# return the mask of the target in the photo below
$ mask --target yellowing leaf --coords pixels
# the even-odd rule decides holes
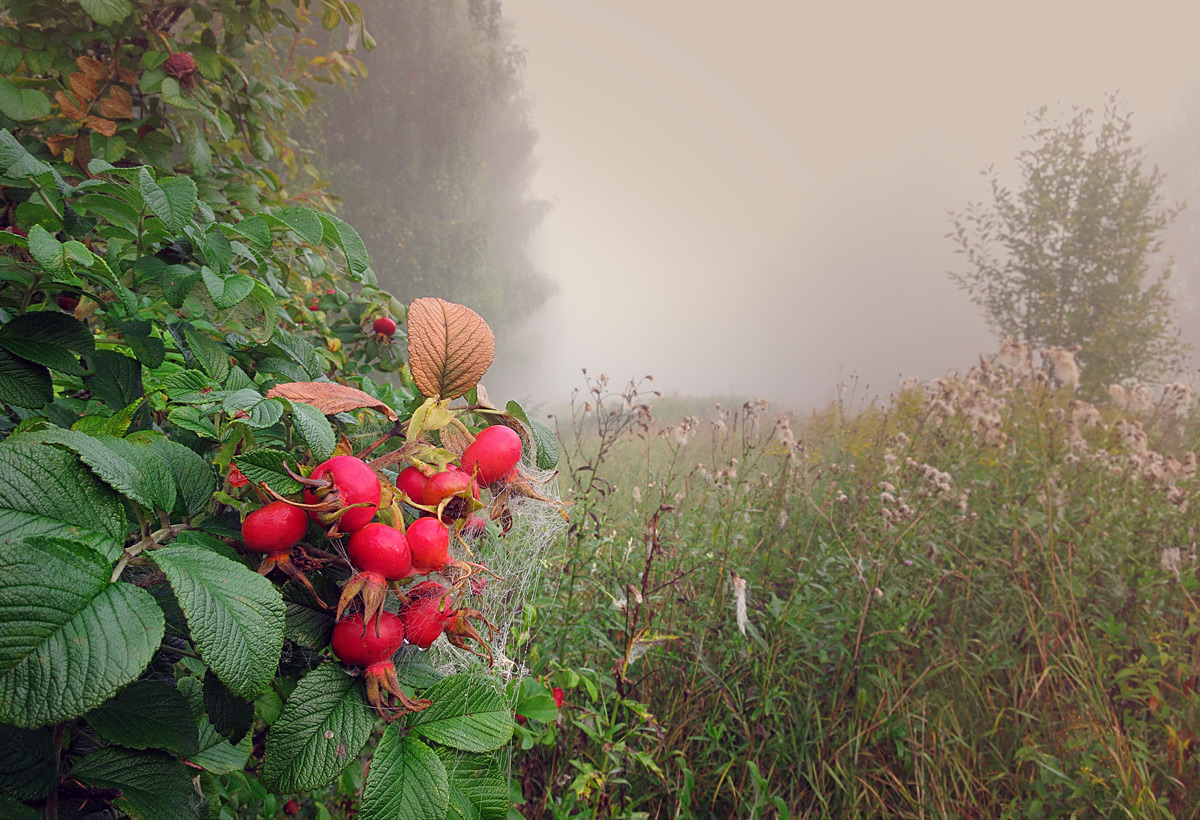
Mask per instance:
[[[290,382],[276,385],[268,391],[267,398],[280,397],[310,405],[320,410],[327,415],[359,409],[372,409],[384,414],[390,421],[397,421],[398,417],[391,408],[362,391],[348,386],[327,382]]]
[[[99,102],[98,110],[102,116],[112,119],[132,119],[133,115],[132,108],[132,98],[129,92],[115,85],[109,91],[105,98]]]
[[[81,102],[87,102],[94,99],[98,93],[97,80],[93,77],[83,73],[77,72],[70,75],[68,82],[72,91]]]
[[[408,308],[409,366],[417,387],[424,396],[451,399],[461,396],[477,384],[492,363],[494,355],[494,335],[482,317],[467,307],[437,298],[418,298]]]

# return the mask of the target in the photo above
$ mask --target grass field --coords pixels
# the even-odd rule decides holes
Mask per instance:
[[[1200,772],[1194,751],[1200,716],[1196,475],[1197,419],[1190,389],[1120,391],[1099,406],[1076,399],[1071,372],[1010,355],[962,375],[902,387],[889,397],[853,409],[837,404],[798,419],[756,402],[701,406],[651,395],[645,381],[620,388],[593,379],[556,418],[565,447],[559,479],[572,516],[568,535],[548,554],[535,609],[525,613],[530,665],[546,684],[566,690],[560,715],[520,726],[512,794],[530,817],[1125,818],[1200,817]]]

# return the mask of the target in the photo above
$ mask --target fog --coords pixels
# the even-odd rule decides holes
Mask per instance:
[[[871,392],[888,393],[900,373],[927,379],[971,363],[995,344],[979,311],[946,275],[955,265],[948,212],[988,198],[984,167],[991,163],[1015,186],[1014,158],[1023,146],[1026,113],[1042,105],[1101,107],[1112,92],[1133,112],[1137,143],[1192,144],[1176,117],[1198,95],[1200,10],[1194,3],[1139,4],[1090,2],[974,4],[943,2],[841,4],[755,0],[738,4],[673,0],[506,0],[503,11],[527,57],[524,78],[539,136],[534,194],[554,203],[531,248],[535,261],[562,289],[503,349],[532,351],[498,363],[491,380],[501,394],[554,404],[580,384],[580,367],[618,379],[651,373],[660,389],[695,395],[731,393],[809,407],[832,396],[837,382],[857,373]],[[1193,305],[1197,274],[1190,264],[1178,268],[1173,285],[1183,305]],[[1195,184],[1174,167],[1166,167],[1171,193]],[[1194,333],[1195,314],[1179,313],[1186,337]],[[1176,165],[1195,175],[1196,161]]]

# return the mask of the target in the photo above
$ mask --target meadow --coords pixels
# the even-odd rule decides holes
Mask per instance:
[[[1097,404],[1078,398],[1078,369],[1065,351],[1037,352],[1012,344],[968,372],[901,386],[886,398],[841,400],[805,417],[779,412],[760,401],[701,403],[656,395],[649,380],[617,386],[593,375],[554,419],[564,446],[558,479],[572,519],[566,536],[547,553],[541,580],[518,636],[532,671],[546,687],[563,689],[563,705],[519,726],[509,791],[520,812],[528,817],[1053,818],[1188,818],[1200,816],[1196,745],[1198,664],[1196,414],[1190,387],[1116,387]]]

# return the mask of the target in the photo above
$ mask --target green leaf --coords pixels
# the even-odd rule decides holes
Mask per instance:
[[[318,667],[306,675],[295,688],[267,735],[262,774],[265,785],[273,792],[283,794],[314,789],[329,783],[352,762],[356,762],[371,733],[375,717],[365,702],[359,680],[349,676],[340,663],[329,663]]]
[[[65,278],[70,275],[66,259],[66,252],[63,244],[52,234],[40,225],[33,225],[28,232],[29,251],[39,266],[56,281]]]
[[[165,346],[162,340],[154,334],[152,324],[147,321],[115,322],[125,342],[138,361],[150,368],[156,368],[162,364],[165,358]]]
[[[258,247],[269,247],[272,243],[271,232],[266,220],[261,216],[255,215],[242,220],[231,226],[232,230],[244,237]]]
[[[184,302],[201,279],[201,273],[183,265],[170,265],[163,269],[161,277],[164,299],[175,309],[181,308]]]
[[[186,678],[179,682],[180,692],[189,702],[199,727],[199,751],[189,757],[188,761],[216,775],[223,775],[241,771],[245,768],[251,751],[252,741],[251,737],[244,734],[236,745],[231,743],[217,731],[205,713],[206,700],[204,693],[205,686],[197,678]]]
[[[409,725],[415,732],[434,741],[463,751],[480,752],[492,751],[508,743],[512,736],[513,723],[509,707],[503,694],[490,679],[466,673],[446,677],[421,694],[434,702],[431,706],[410,716]]]
[[[199,751],[198,729],[191,706],[175,686],[155,680],[139,680],[129,685],[119,694],[86,716],[87,722],[106,739],[116,744],[134,749],[156,748],[171,751],[182,757]]]
[[[48,116],[51,111],[50,101],[42,92],[35,89],[19,89],[6,79],[0,78],[0,112],[11,119],[19,122],[37,119]]]
[[[270,581],[242,565],[200,547],[177,544],[154,552],[152,557],[166,575],[186,616],[193,643],[200,656],[233,693],[251,699],[274,679],[282,647],[285,618],[284,606],[278,590]]]
[[[508,401],[505,412],[523,422],[532,437],[535,448],[535,462],[539,469],[546,470],[552,470],[557,465],[560,455],[557,437],[549,426],[537,420],[529,418],[521,405],[514,401]]]
[[[59,777],[57,761],[50,730],[26,730],[0,723],[0,795],[5,795],[21,800],[38,800],[45,797],[58,785]]]
[[[442,820],[446,817],[449,804],[449,787],[447,774],[441,759],[418,738],[410,734],[402,738],[397,724],[391,724],[386,729],[374,753],[364,786],[358,816],[362,820]]]
[[[263,448],[239,454],[234,460],[239,470],[252,482],[256,484],[265,483],[281,495],[292,495],[304,489],[302,484],[289,476],[284,469],[284,463],[288,464],[293,472],[299,473],[298,463],[293,456],[282,451]]]
[[[161,752],[128,750],[117,747],[109,747],[91,753],[74,765],[70,776],[95,787],[120,789],[121,797],[113,805],[140,820],[199,820],[198,808],[195,804],[191,772],[182,762]]]
[[[504,820],[509,809],[508,786],[497,756],[464,754],[440,747],[433,749],[441,760],[448,775],[449,795],[449,809],[446,820]]]
[[[212,156],[207,139],[202,131],[198,127],[189,143],[189,160],[196,174],[205,175],[212,173]]]
[[[188,327],[185,331],[185,337],[189,348],[205,372],[218,383],[224,383],[229,374],[229,354],[210,336]]]
[[[255,281],[252,277],[245,274],[237,273],[223,277],[214,272],[206,266],[201,268],[201,276],[215,306],[222,311],[235,306],[248,297],[254,289]]]
[[[324,235],[324,226],[317,211],[309,208],[292,206],[283,208],[271,214],[262,214],[266,220],[274,224],[279,224],[292,230],[305,242],[314,246],[321,243]]]
[[[80,4],[86,13],[101,26],[112,26],[122,21],[132,12],[132,6],[129,0],[79,0]]]
[[[51,170],[49,165],[33,156],[7,129],[0,129],[0,174],[11,179],[21,180],[47,173]]]
[[[249,426],[257,428],[268,427],[279,421],[283,413],[284,406],[281,400],[267,398],[253,388],[247,388],[226,394],[221,409],[232,415],[245,411],[249,416],[243,419]]]
[[[406,646],[400,650],[393,660],[398,680],[401,685],[417,689],[424,689],[433,685],[446,676],[434,667],[427,653],[419,650],[412,646]]]
[[[81,417],[70,429],[80,431],[95,436],[105,435],[118,436],[124,436],[128,430],[134,416],[145,400],[140,398],[136,400],[128,406],[112,416],[89,415]]]
[[[13,355],[6,350],[0,348],[0,401],[20,407],[36,409],[53,400],[53,388],[49,370],[44,366]]]
[[[210,670],[205,676],[203,683],[203,700],[204,710],[216,731],[236,746],[247,734],[252,726],[254,717],[254,703],[233,694]]]
[[[320,605],[314,596],[304,585],[290,579],[283,587],[282,592],[286,610],[285,638],[303,646],[317,651],[328,645],[334,621],[329,609]],[[322,596],[330,601],[336,601],[339,594],[336,584],[326,576],[314,576],[311,580]]]
[[[83,379],[85,386],[114,411],[123,409],[137,399],[144,396],[141,365],[134,359],[116,351],[104,349],[99,349],[88,359],[93,373]]]
[[[20,539],[54,537],[71,539],[87,545],[112,562],[120,555],[127,531],[124,507],[119,496],[81,467],[79,460],[73,453],[51,446],[13,437],[0,446],[0,473],[4,478],[0,485],[0,538],[5,545]]]
[[[148,447],[167,467],[176,487],[178,500],[182,502],[183,512],[193,516],[204,510],[211,500],[217,479],[211,464],[201,456],[179,443],[157,433],[142,432],[131,435],[128,440]]]
[[[293,415],[293,424],[309,446],[315,458],[319,461],[325,461],[333,455],[336,444],[336,435],[327,417],[318,409],[302,402],[289,402]]]
[[[100,705],[143,671],[162,641],[164,629],[163,614],[150,594],[128,583],[108,583],[111,564],[87,547],[63,540],[43,538],[0,544],[0,621],[7,625],[0,639],[0,721],[30,729],[74,718]]]
[[[77,453],[82,461],[99,477],[123,495],[145,508],[169,511],[174,507],[176,497],[176,485],[165,463],[159,459],[153,451],[130,440],[111,436],[91,436],[78,431],[51,428],[27,435],[41,442],[62,445]]]
[[[53,311],[42,311],[18,316],[0,329],[0,345],[18,357],[73,375],[84,376],[84,370],[80,366],[76,354],[88,355],[94,352],[94,337],[85,324],[66,314]]]
[[[147,170],[139,177],[139,189],[147,206],[163,223],[171,233],[179,233],[191,222],[197,201],[197,189],[195,183],[188,177],[168,177],[157,183]]]
[[[10,820],[43,820],[44,815],[14,798],[0,794],[0,815]]]
[[[553,723],[558,715],[558,707],[550,694],[535,694],[519,701],[515,709],[516,713],[526,718],[544,723]]]
[[[320,217],[324,226],[323,241],[327,246],[340,248],[344,253],[351,272],[356,278],[370,267],[370,260],[365,245],[356,230],[351,226],[337,217],[328,214],[322,213]]]

